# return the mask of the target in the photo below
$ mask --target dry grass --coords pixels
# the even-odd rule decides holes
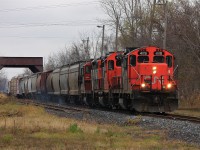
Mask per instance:
[[[180,103],[179,106],[180,104],[180,109],[187,108],[200,109],[200,92],[193,94],[188,98],[186,99],[181,98],[183,99],[180,99]]]
[[[134,149],[147,149],[151,150],[158,149],[198,149],[198,147],[188,145],[179,141],[170,141],[165,137],[165,133],[160,131],[151,131],[142,129],[137,126],[138,119],[129,121],[129,126],[122,127],[114,125],[100,125],[96,123],[90,123],[64,118],[60,118],[56,116],[46,113],[44,109],[42,108],[29,105],[28,106],[22,105],[17,104],[8,98],[4,96],[0,96],[0,149]]]
[[[185,108],[177,110],[174,112],[173,113],[173,114],[177,114],[182,115],[196,117],[200,117],[200,108],[198,109],[189,108],[191,109],[187,108],[183,109]]]
[[[179,114],[189,116],[200,117],[200,93],[195,93],[197,94],[193,94],[190,98],[186,99],[181,99],[180,102],[179,106],[180,105],[178,110],[172,113]]]

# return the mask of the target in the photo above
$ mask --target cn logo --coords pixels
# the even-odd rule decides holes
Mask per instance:
[[[152,82],[152,84],[156,84],[157,80],[161,85],[161,80],[158,78],[160,77],[154,76]],[[151,80],[151,76],[146,76],[145,75],[144,80]],[[162,83],[163,85],[163,81],[162,79]]]

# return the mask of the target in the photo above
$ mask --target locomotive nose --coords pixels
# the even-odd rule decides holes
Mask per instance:
[[[141,89],[146,90],[155,90],[157,91],[163,89],[163,88],[166,83],[169,76],[167,64],[163,63],[155,64],[157,63],[144,63],[139,65],[139,73],[141,76],[140,81],[141,79]]]

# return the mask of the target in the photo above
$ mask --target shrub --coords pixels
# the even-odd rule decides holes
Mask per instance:
[[[3,136],[2,139],[3,143],[10,143],[13,139],[13,135],[9,134],[7,134]]]
[[[83,133],[83,131],[79,128],[77,124],[75,123],[76,124],[71,124],[69,128],[69,132],[74,133]]]

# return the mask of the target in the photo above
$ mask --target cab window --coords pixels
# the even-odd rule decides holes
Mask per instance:
[[[132,66],[136,66],[136,56],[135,55],[131,55],[130,58],[130,65]]]
[[[114,61],[113,60],[109,60],[108,63],[108,70],[114,70]]]
[[[138,56],[138,63],[145,63],[149,62],[149,57],[147,56]]]
[[[121,65],[121,59],[117,59],[119,60],[116,60],[116,66],[120,67]]]
[[[92,64],[93,67],[91,68],[96,69],[98,68],[98,63],[99,62],[96,61],[92,62]]]
[[[91,66],[86,66],[85,68],[85,72],[86,74],[90,74],[91,72]]]
[[[156,63],[164,63],[164,57],[162,56],[154,56],[153,58],[153,62]]]
[[[166,56],[166,62],[169,68],[173,67],[172,66],[172,56]]]

